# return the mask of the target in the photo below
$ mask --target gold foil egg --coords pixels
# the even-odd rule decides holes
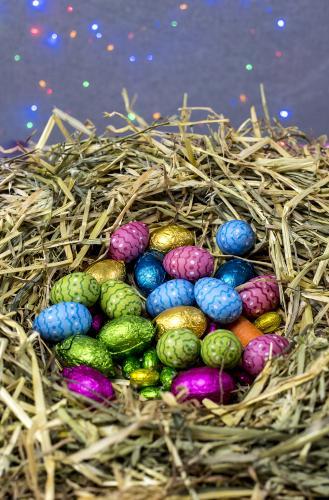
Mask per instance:
[[[87,273],[93,276],[100,285],[110,280],[117,280],[124,281],[126,273],[125,269],[125,265],[123,261],[114,260],[110,259],[106,259],[95,263],[89,266],[85,271]]]
[[[207,320],[202,311],[192,306],[178,306],[166,310],[160,313],[154,320],[157,330],[157,338],[160,338],[167,330],[186,328],[192,331],[199,338],[203,335],[207,327]]]
[[[133,386],[140,387],[144,387],[156,385],[159,380],[159,374],[157,371],[148,369],[144,369],[140,368],[142,369],[137,369],[131,372],[130,375],[130,381]]]
[[[161,252],[166,253],[175,248],[183,246],[194,245],[194,234],[188,230],[181,226],[174,224],[169,224],[158,229],[153,232],[150,237],[150,242],[149,244],[150,248]]]
[[[255,320],[254,325],[260,330],[264,333],[271,333],[277,330],[279,327],[281,323],[281,316],[276,312],[267,312],[262,315]]]

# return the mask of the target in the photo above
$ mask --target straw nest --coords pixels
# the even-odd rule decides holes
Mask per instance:
[[[0,498],[158,499],[281,498],[316,498],[329,496],[328,310],[329,304],[327,265],[329,257],[329,193],[328,156],[323,137],[312,142],[299,130],[270,123],[263,93],[264,119],[259,120],[251,107],[251,116],[236,131],[225,118],[206,108],[188,108],[185,101],[178,117],[149,126],[138,115],[133,122],[118,114],[107,115],[111,123],[126,120],[119,130],[110,125],[104,137],[97,137],[91,124],[84,125],[58,110],[54,112],[34,149],[1,164],[0,220],[1,228],[0,255],[1,299],[0,328]],[[50,285],[55,278],[73,270],[82,270],[93,261],[104,256],[110,233],[123,222],[142,220],[154,228],[173,220],[195,231],[197,243],[210,249],[219,262],[223,259],[214,242],[216,227],[230,218],[242,218],[251,222],[257,233],[257,245],[250,258],[260,272],[275,271],[280,283],[284,334],[293,342],[289,356],[270,362],[249,391],[241,391],[235,404],[219,406],[211,402],[178,404],[170,393],[165,393],[161,401],[140,402],[124,381],[116,380],[118,399],[111,407],[105,408],[68,392],[61,382],[59,367],[51,351],[30,328],[35,314],[48,304]],[[47,146],[52,127],[58,127],[65,136],[65,143]],[[125,94],[127,112],[132,110]]]

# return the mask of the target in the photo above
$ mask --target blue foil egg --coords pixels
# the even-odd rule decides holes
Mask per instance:
[[[217,271],[214,277],[224,282],[234,288],[252,279],[255,275],[254,267],[249,263],[240,259],[232,259],[221,266]]]
[[[165,282],[166,278],[166,272],[163,267],[162,264],[163,255],[158,252],[147,252],[142,256],[140,257],[135,266],[134,273],[135,282],[138,288],[147,296],[160,285]]]
[[[226,324],[234,321],[242,314],[242,301],[238,293],[230,286],[218,279],[214,278],[202,278],[196,282],[194,289],[195,299],[201,310],[213,320],[221,324]]]
[[[42,338],[47,341],[54,342],[58,342],[63,340],[72,335],[86,334],[91,327],[92,317],[87,307],[82,304],[74,302],[60,302],[45,309],[36,317],[33,323],[33,329],[39,332]]]
[[[178,306],[190,306],[195,303],[194,294],[194,285],[189,281],[182,279],[173,279],[161,285],[152,292],[148,297],[146,303],[146,307],[149,314],[154,317],[167,309]]]
[[[240,256],[244,255],[252,249],[255,243],[255,234],[252,228],[247,222],[239,220],[232,220],[225,223],[219,227],[216,237],[217,244],[221,251],[225,254]]]

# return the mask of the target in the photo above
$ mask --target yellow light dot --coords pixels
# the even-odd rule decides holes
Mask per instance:
[[[161,113],[159,112],[154,112],[152,116],[153,116],[153,119],[157,120],[161,118]]]
[[[179,10],[187,10],[188,8],[188,4],[186,3],[181,3],[179,8],[181,9]]]
[[[76,30],[72,30],[70,33],[70,38],[74,39],[75,38],[77,37],[77,32]]]
[[[45,80],[41,80],[39,81],[39,85],[41,88],[45,88],[46,86],[47,85]]]
[[[110,52],[114,50],[114,45],[112,44],[108,44],[107,47],[107,51],[111,51]]]
[[[241,94],[239,97],[241,103],[245,103],[247,100],[247,96],[245,94]]]

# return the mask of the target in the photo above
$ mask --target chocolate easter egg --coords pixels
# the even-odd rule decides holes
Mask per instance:
[[[71,391],[89,398],[98,402],[106,403],[115,397],[115,393],[111,382],[105,375],[91,367],[84,365],[64,368],[62,374],[66,381],[68,389]]]
[[[274,332],[280,327],[281,321],[282,320],[280,315],[276,312],[267,312],[258,317],[255,321],[254,324],[258,329],[264,333],[270,333]]]
[[[142,388],[139,394],[140,394],[141,399],[147,399],[145,400],[156,399],[161,399],[161,393],[162,391],[160,387],[152,386],[148,387],[146,387]]]
[[[219,279],[234,288],[250,280],[255,276],[255,272],[253,266],[249,263],[240,259],[233,259],[220,266],[215,275],[215,278]]]
[[[231,255],[242,256],[249,252],[253,247],[255,243],[255,234],[252,228],[246,221],[238,220],[230,220],[219,227],[216,237],[216,241],[218,246],[223,253]]]
[[[59,342],[72,335],[85,334],[89,331],[92,323],[92,317],[86,306],[75,302],[61,302],[44,309],[35,319],[33,325],[33,329],[39,332],[43,339],[50,342]]]
[[[252,279],[239,288],[239,294],[242,301],[244,314],[250,318],[255,318],[267,312],[272,311],[278,307],[280,297],[278,284],[275,275],[262,275]]]
[[[238,339],[231,331],[227,330],[219,329],[206,336],[202,342],[201,349],[201,357],[206,365],[212,367],[218,367],[224,369],[229,369],[234,367],[239,363],[242,352],[242,347]]]
[[[56,345],[55,352],[65,366],[87,365],[101,372],[106,375],[114,375],[114,367],[110,353],[105,345],[97,339],[84,335],[76,335],[67,338],[60,343]]]
[[[170,225],[163,226],[152,232],[150,239],[150,248],[166,253],[175,248],[183,246],[193,245],[194,241],[194,236],[192,232],[185,228],[176,224],[168,224]]]
[[[85,272],[93,277],[100,285],[110,280],[115,280],[124,281],[126,273],[125,266],[124,262],[119,260],[106,259],[101,261],[100,261],[93,264],[88,267]]]
[[[126,315],[110,321],[104,325],[98,335],[98,339],[106,345],[111,355],[119,357],[124,357],[141,352],[147,347],[154,336],[155,332],[155,328],[151,321],[142,317],[131,315]]]
[[[241,386],[247,386],[252,384],[254,380],[254,376],[249,373],[240,367],[238,366],[232,370],[230,370],[230,373],[233,377],[237,384]]]
[[[161,362],[165,365],[174,368],[187,368],[197,361],[200,351],[200,341],[193,332],[187,329],[177,329],[175,330],[170,330],[164,333],[160,338],[157,344],[157,354]]]
[[[166,281],[166,272],[162,266],[162,262],[155,254],[150,252],[145,252],[138,260],[135,266],[134,273],[135,282],[137,286],[142,292],[146,296],[159,286]]]
[[[146,369],[157,370],[161,367],[161,363],[157,355],[156,348],[150,348],[144,352],[142,360],[142,367]]]
[[[202,277],[209,276],[213,273],[214,267],[214,260],[209,251],[200,247],[192,246],[182,246],[184,247],[179,247],[172,250],[164,257],[163,263],[163,267],[171,277],[189,280],[190,281],[195,281]]]
[[[103,311],[109,318],[117,318],[121,316],[132,315],[140,315],[142,310],[142,301],[134,288],[127,284],[116,280],[111,280],[104,283],[101,287],[100,304]]]
[[[168,367],[163,367],[160,373],[160,381],[162,385],[163,390],[168,391],[170,390],[172,383],[173,380],[177,374],[177,372],[174,368]]]
[[[212,319],[217,322],[224,324],[232,322],[240,316],[242,311],[242,302],[238,293],[231,287],[220,280],[213,278],[201,278],[195,285],[194,293],[196,301],[201,310]]]
[[[155,385],[159,380],[159,374],[157,371],[148,369],[141,368],[134,371],[130,373],[130,380],[132,385],[138,387],[145,387]]]
[[[271,357],[273,358],[282,354],[287,351],[290,344],[287,338],[274,334],[267,334],[256,338],[249,342],[243,353],[242,360],[242,366],[246,371],[252,375],[258,375],[263,369],[268,359]]]
[[[129,379],[130,377],[130,373],[140,368],[142,368],[142,364],[140,358],[136,355],[131,355],[124,359],[122,366],[122,371],[125,377]]]
[[[154,320],[154,322],[157,328],[157,333],[158,339],[166,330],[181,328],[186,328],[194,332],[197,337],[201,337],[207,329],[207,319],[201,310],[192,306],[178,306],[166,310],[159,314]]]
[[[59,280],[55,282],[51,289],[50,295],[50,299],[53,304],[65,301],[66,302],[77,302],[85,305],[86,306],[92,306],[98,300],[100,293],[100,288],[98,283],[93,277],[86,273],[80,272],[76,272],[65,276]]]
[[[100,330],[107,319],[105,315],[102,313],[98,312],[94,314],[92,314],[92,322],[90,330],[91,330],[91,333],[97,334]]]
[[[206,398],[218,403],[225,403],[229,402],[232,393],[235,389],[235,384],[233,378],[227,373],[216,368],[206,367],[198,367],[179,373],[173,381],[171,391],[176,396],[182,394],[179,400],[196,399],[200,401]]]
[[[111,236],[109,250],[109,257],[115,260],[120,260],[126,262],[130,262],[135,259],[143,253],[147,247],[149,239],[149,230],[146,224],[136,221],[132,221],[118,228]]]
[[[147,297],[146,306],[148,313],[153,317],[159,315],[161,312],[173,307],[182,305],[189,306],[195,304],[194,293],[194,286],[190,281],[179,279],[173,279],[161,285],[157,288]]]

